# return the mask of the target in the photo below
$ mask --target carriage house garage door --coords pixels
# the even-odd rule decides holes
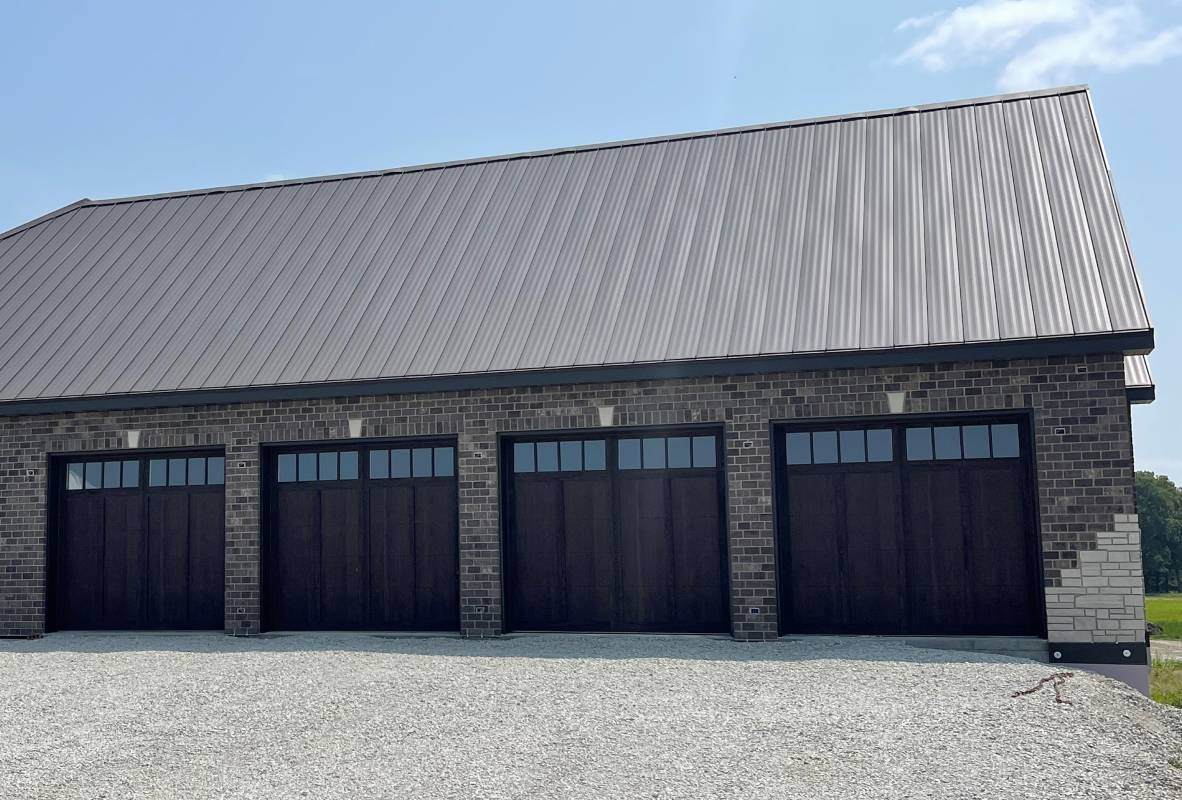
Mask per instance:
[[[50,556],[51,570],[50,627],[58,629],[221,629],[224,625],[224,457],[215,452],[180,452],[139,456],[123,453],[116,455],[54,458],[53,466]]]
[[[1030,474],[1030,442],[1024,417],[884,422],[879,424],[780,426],[775,441],[782,633],[832,633],[968,635],[1038,635],[1042,632],[1041,586]]]
[[[267,491],[263,565],[264,625],[271,630],[457,630],[459,626],[457,496],[454,443],[449,441],[413,441],[267,449],[265,480]]]
[[[511,476],[505,501],[507,594],[510,628],[517,630],[688,632],[724,632],[729,630],[726,584],[721,433],[716,429],[678,431],[576,434],[505,440],[503,474]]]

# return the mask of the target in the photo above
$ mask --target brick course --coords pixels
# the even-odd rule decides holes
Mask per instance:
[[[37,635],[44,632],[47,454],[125,448],[124,430],[142,430],[141,448],[224,447],[226,452],[226,631],[246,635],[260,631],[259,444],[347,438],[349,417],[364,419],[364,437],[457,436],[459,457],[461,625],[466,636],[498,635],[502,629],[499,497],[496,448],[498,433],[597,427],[599,405],[615,405],[617,426],[652,426],[708,422],[726,427],[728,540],[733,631],[740,639],[769,639],[778,633],[771,469],[770,421],[888,414],[885,392],[906,391],[906,413],[1030,409],[1034,415],[1040,520],[1050,639],[1094,642],[1140,640],[1143,617],[1141,566],[1134,507],[1131,430],[1120,354],[1025,360],[807,371],[775,374],[637,381],[105,412],[88,412],[0,418],[0,635]]]

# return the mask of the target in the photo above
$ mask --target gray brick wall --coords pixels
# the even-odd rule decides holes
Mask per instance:
[[[258,454],[260,443],[314,441],[348,437],[348,418],[362,418],[365,438],[457,435],[459,446],[461,625],[467,636],[497,635],[502,627],[500,540],[496,441],[497,433],[595,427],[600,404],[616,406],[615,425],[640,426],[714,422],[726,426],[728,521],[733,628],[739,638],[760,639],[777,635],[776,588],[769,421],[887,414],[886,391],[907,392],[906,413],[1028,409],[1034,410],[1040,516],[1051,638],[1090,641],[1129,640],[1142,617],[1140,555],[1135,545],[1131,433],[1121,356],[1116,355],[801,372],[734,377],[663,380],[160,409],[0,418],[0,635],[35,635],[44,631],[47,454],[123,448],[125,429],[142,430],[141,448],[223,446],[227,455],[226,630],[235,633],[255,633],[260,627]]]

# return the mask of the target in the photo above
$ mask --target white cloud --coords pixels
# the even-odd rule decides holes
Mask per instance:
[[[1028,89],[1071,80],[1088,68],[1111,72],[1156,63],[1182,53],[1182,26],[1156,31],[1151,30],[1136,0],[1100,2],[1096,0],[981,0],[948,12],[903,20],[895,30],[925,32],[897,58],[897,63],[917,63],[929,71],[941,71],[967,64],[981,64],[1004,60],[997,84],[1003,90]]]

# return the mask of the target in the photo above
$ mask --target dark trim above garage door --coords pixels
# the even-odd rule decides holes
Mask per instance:
[[[502,556],[507,629],[513,630],[701,633],[730,631],[725,489],[726,485],[724,430],[717,425],[633,429],[605,428],[499,436],[502,501]],[[526,469],[518,472],[514,461],[525,458]]]
[[[1031,414],[1027,412],[950,414],[776,422],[772,427],[781,633],[952,635],[1040,635],[1046,632]]]

